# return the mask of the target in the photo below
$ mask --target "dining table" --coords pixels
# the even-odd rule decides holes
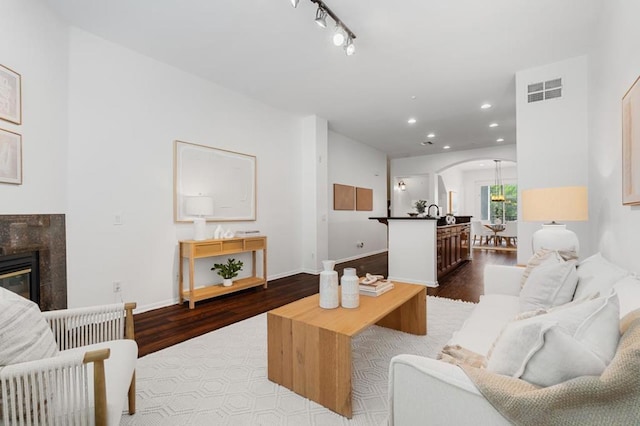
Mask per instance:
[[[504,224],[484,224],[485,227],[489,229],[494,233],[493,237],[494,245],[499,245],[499,237],[498,233],[504,231],[506,228]]]

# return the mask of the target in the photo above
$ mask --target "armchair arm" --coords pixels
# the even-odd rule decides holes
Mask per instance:
[[[390,363],[389,386],[390,426],[409,426],[419,424],[450,425],[505,425],[509,424],[480,393],[463,371],[457,366],[428,358],[412,355],[400,355],[393,358]]]
[[[500,294],[516,296],[520,295],[521,285],[521,279],[525,269],[526,268],[514,266],[494,265],[486,265],[484,271],[484,294]]]
[[[79,352],[65,353],[50,358],[9,365],[0,369],[1,401],[4,424],[45,424],[88,424],[93,411],[96,426],[107,425],[107,411],[104,362],[110,355],[109,348],[83,353]],[[94,402],[89,400],[91,393],[89,389],[88,364],[93,362],[93,385]]]
[[[115,304],[42,312],[51,328],[60,350],[64,350],[112,340],[127,338],[134,339],[133,309],[137,307],[135,303]]]

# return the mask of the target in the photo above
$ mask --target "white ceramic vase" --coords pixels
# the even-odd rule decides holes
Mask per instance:
[[[339,297],[338,274],[337,272],[333,270],[336,261],[326,260],[322,261],[324,270],[320,274],[320,284],[319,288],[320,300],[319,307],[326,309],[333,309],[339,307]]]
[[[214,239],[220,239],[223,237],[224,231],[224,230],[221,225],[217,225],[217,226],[214,232]]]
[[[341,280],[341,303],[343,308],[355,308],[359,307],[359,278],[357,277],[355,268],[345,268]]]
[[[228,287],[232,286],[233,282],[232,279],[223,279],[223,286]]]

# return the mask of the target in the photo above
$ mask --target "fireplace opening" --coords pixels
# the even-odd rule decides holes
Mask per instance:
[[[32,252],[30,253],[0,256],[0,286],[33,301],[39,305],[40,301],[39,268],[39,256],[38,252]]]

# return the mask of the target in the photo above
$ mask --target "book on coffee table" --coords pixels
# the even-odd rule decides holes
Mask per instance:
[[[372,296],[378,296],[387,292],[393,289],[394,287],[393,283],[389,281],[383,281],[374,283],[379,285],[364,284],[360,284],[359,288],[359,292],[361,295]]]

